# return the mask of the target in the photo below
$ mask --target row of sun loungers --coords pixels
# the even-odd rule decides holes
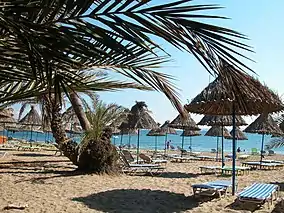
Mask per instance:
[[[280,163],[280,160],[279,163],[277,163],[274,161],[267,162],[261,161],[263,162],[256,161],[254,162],[242,162],[242,166],[250,167],[252,169],[256,169],[254,170],[258,169],[262,170],[263,169],[267,170],[280,169],[284,167],[284,163]]]
[[[221,174],[221,173],[225,175],[231,175],[232,173],[232,167],[210,166],[201,166],[200,169],[201,173],[212,174]],[[250,168],[248,167],[244,167],[236,166],[236,174],[238,175],[242,175],[249,174]]]
[[[255,183],[241,191],[237,196],[237,200],[241,201],[242,202],[249,202],[254,203],[260,205],[264,204],[266,201],[269,204],[267,205],[272,204],[273,200],[277,199],[278,196],[279,186],[274,184]],[[222,180],[219,180],[215,181],[192,185],[194,196],[203,196],[201,195],[209,196],[213,196],[217,194],[219,197],[226,196],[228,192],[232,187],[232,185],[231,181]]]
[[[165,170],[166,168],[158,164],[150,163],[130,163],[127,158],[124,154],[123,152],[119,152],[119,155],[122,162],[122,172],[130,174],[136,174],[141,173],[145,174],[145,173],[149,174],[153,176],[157,174],[159,174]]]

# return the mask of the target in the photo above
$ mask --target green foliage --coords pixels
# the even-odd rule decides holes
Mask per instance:
[[[98,100],[94,101],[96,102],[93,101],[92,106],[88,105],[85,101],[84,106],[86,111],[86,115],[92,127],[91,129],[85,132],[84,141],[89,139],[98,140],[101,136],[105,128],[110,127],[115,128],[121,124],[122,122],[126,120],[128,114],[125,108],[116,104],[107,104],[102,101]]]
[[[153,37],[164,40],[178,49],[191,53],[210,72],[218,74],[219,70],[216,65],[222,60],[240,67],[246,67],[237,57],[241,56],[239,49],[250,51],[250,47],[236,40],[247,38],[236,31],[226,28],[204,23],[200,20],[213,19],[221,19],[225,17],[201,14],[210,10],[220,9],[215,5],[195,5],[189,0],[172,1],[171,3],[157,5],[155,0],[138,1],[134,0],[95,0],[76,1],[72,0],[18,0],[3,3],[0,7],[0,22],[2,35],[0,41],[0,95],[0,102],[8,102],[40,95],[54,93],[59,97],[55,99],[60,101],[63,93],[68,94],[68,91],[83,91],[90,90],[97,91],[114,90],[129,87],[143,89],[151,88],[164,93],[176,108],[181,112],[183,111],[176,88],[171,81],[172,77],[162,73],[156,72],[156,68],[169,59],[168,55]],[[128,78],[131,82],[122,82],[98,75],[103,70],[108,70],[120,73]]]

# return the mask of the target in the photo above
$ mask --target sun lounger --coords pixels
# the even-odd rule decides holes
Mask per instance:
[[[146,154],[140,153],[139,156],[144,162],[144,163],[148,163],[161,164],[165,164],[169,161],[162,159],[152,159],[148,156],[144,155]]]
[[[280,163],[270,163],[255,161],[251,161],[253,162],[243,162],[242,165],[245,166],[250,167],[252,169],[258,169],[262,170],[263,169],[267,170],[276,169],[282,168],[284,165],[284,164]]]
[[[261,205],[268,201],[268,205],[270,203],[272,204],[273,199],[277,199],[279,186],[277,185],[271,184],[255,183],[250,186],[246,188],[241,192],[237,195],[239,201],[256,203],[257,204]]]
[[[121,150],[122,153],[126,159],[129,163],[142,163],[145,161],[141,160],[138,159],[138,162],[137,159],[133,157],[131,153],[127,150]]]
[[[22,145],[18,146],[18,147],[17,151],[18,150],[28,151],[26,150],[30,151],[40,151],[41,149],[41,147],[29,146],[20,146]]]
[[[239,154],[238,159],[246,159],[250,157],[250,155],[242,154],[244,155],[240,155]]]
[[[194,196],[202,196],[200,195],[207,196],[213,196],[217,194],[218,194],[219,197],[222,197],[222,195],[226,195],[228,191],[228,189],[232,187],[232,185],[231,181],[222,180],[218,180],[216,181],[208,182],[200,184],[196,184],[192,185]]]
[[[197,156],[197,158],[199,158],[201,160],[212,160],[212,161],[216,160],[216,157],[203,155],[204,156]]]
[[[0,158],[4,158],[7,153],[8,152],[0,152]]]
[[[171,162],[183,163],[184,162],[190,162],[195,160],[199,160],[199,158],[195,157],[191,156],[193,157],[180,157],[176,156],[178,157],[173,157],[171,160]]]
[[[270,156],[275,155],[275,152],[272,150],[268,150],[268,155]]]
[[[158,173],[163,172],[165,169],[166,168],[156,164],[133,164],[129,163],[122,152],[121,152],[119,156],[123,163],[122,172],[129,173],[129,174],[144,173],[148,173],[152,175],[153,176]]]
[[[251,150],[251,154],[254,155],[259,155],[257,148],[252,148]]]
[[[240,175],[249,174],[250,168],[251,167],[245,167],[237,166],[235,167],[236,171],[236,175]],[[233,168],[231,167],[226,167],[226,166],[221,169],[223,173],[223,174],[227,175],[231,175],[233,170]]]
[[[199,167],[201,172],[201,173],[205,173],[209,174],[211,173],[215,174],[220,173],[220,172],[222,168],[221,166],[201,166]]]

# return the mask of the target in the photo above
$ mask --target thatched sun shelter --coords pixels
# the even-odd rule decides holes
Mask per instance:
[[[216,126],[232,126],[233,121],[232,115],[206,115],[196,124],[199,125]],[[236,116],[236,125],[238,126],[247,125],[247,124],[244,119],[240,116]]]
[[[227,129],[221,126],[212,126],[205,134],[205,136],[209,136],[216,137],[216,161],[218,160],[219,148],[219,138],[222,137],[232,137]]]
[[[221,126],[222,129],[225,126],[232,126],[233,122],[233,118],[232,115],[205,115],[200,121],[198,124],[198,125],[217,126]],[[235,118],[235,122],[237,126],[247,125],[247,124],[243,118],[241,116],[237,115]],[[225,166],[224,157],[224,136],[221,136],[221,150],[222,166]],[[227,137],[232,137],[231,135]],[[217,156],[218,154],[218,149],[217,151]],[[223,132],[222,130],[219,131]]]
[[[235,130],[235,136],[236,140],[248,140],[248,139],[244,132],[242,131],[241,130],[238,126],[237,126]],[[228,137],[224,137],[227,139],[232,139],[232,136]],[[233,134],[233,130],[231,130],[230,133],[231,136]]]
[[[174,134],[176,135],[177,133],[175,129],[169,126],[170,125],[170,121],[168,120],[162,125],[161,126],[161,127],[165,132],[166,133],[165,138],[164,147],[165,145],[164,149],[165,155],[167,151],[167,146],[168,134]]]
[[[181,115],[180,114],[171,122],[170,122],[169,126],[174,128],[181,129],[184,131],[187,130],[199,131],[200,129],[197,125],[195,121],[191,118],[190,114],[188,112],[188,115],[186,119],[183,119]],[[184,148],[184,136],[182,136],[182,151]]]
[[[32,134],[33,130],[39,128],[37,127],[42,125],[42,121],[41,117],[37,111],[34,106],[31,106],[31,108],[29,112],[19,121],[19,125],[20,124],[24,126],[23,129],[32,131],[31,132],[31,141],[32,139]]]
[[[202,134],[198,131],[197,131],[185,129],[180,136],[183,137],[189,137],[190,139],[190,152],[191,152],[193,151],[192,146],[192,137],[196,136],[200,136]]]
[[[160,128],[154,128],[150,130],[147,134],[147,136],[155,136],[155,150],[157,153],[157,144],[158,146],[157,141],[158,137],[163,136],[167,135],[166,134],[165,129],[158,127]]]
[[[158,126],[154,119],[150,116],[150,112],[147,108],[147,106],[145,102],[141,101],[136,101],[136,103],[131,109],[127,116],[126,120],[123,124],[120,129],[123,130],[131,131],[130,130],[134,131],[138,130],[137,145],[137,161],[138,159],[139,154],[140,138],[140,129],[149,129],[158,128]]]
[[[244,132],[253,133],[262,134],[261,151],[261,155],[260,162],[262,162],[264,149],[264,137],[266,134],[270,135],[274,134],[277,135],[283,135],[283,132],[277,124],[273,119],[268,113],[262,113],[258,118],[247,127],[244,131]]]
[[[201,114],[214,115],[232,115],[233,119],[233,142],[232,181],[233,188],[232,192],[233,196],[235,194],[236,162],[236,141],[235,137],[236,119],[235,120],[236,115],[256,115],[265,112],[274,112],[283,110],[283,104],[277,95],[267,87],[263,85],[257,80],[232,66],[224,63],[220,63],[219,68],[219,76],[211,83],[199,94],[192,100],[190,104],[185,105],[185,108],[190,112]]]

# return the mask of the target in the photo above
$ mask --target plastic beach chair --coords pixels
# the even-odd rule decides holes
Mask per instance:
[[[257,148],[252,148],[251,150],[251,154],[254,155],[258,155],[259,154]]]
[[[207,196],[213,196],[217,194],[218,194],[219,197],[222,197],[223,193],[226,196],[228,189],[232,187],[232,185],[231,181],[223,180],[217,180],[215,181],[198,184],[196,184],[192,185],[194,196],[198,196],[202,195]]]
[[[273,199],[277,199],[279,186],[274,184],[267,184],[259,183],[255,183],[250,186],[246,188],[238,194],[238,200],[244,202],[248,202],[255,203],[261,205],[267,201],[270,208],[270,206],[269,204],[272,204],[273,200]]]
[[[161,165],[153,164],[133,164],[129,163],[122,152],[119,152],[121,161],[122,159],[123,165],[122,171],[125,172],[132,174],[139,173],[150,173],[153,177],[155,173],[158,173],[165,170],[165,167],[159,166]]]

